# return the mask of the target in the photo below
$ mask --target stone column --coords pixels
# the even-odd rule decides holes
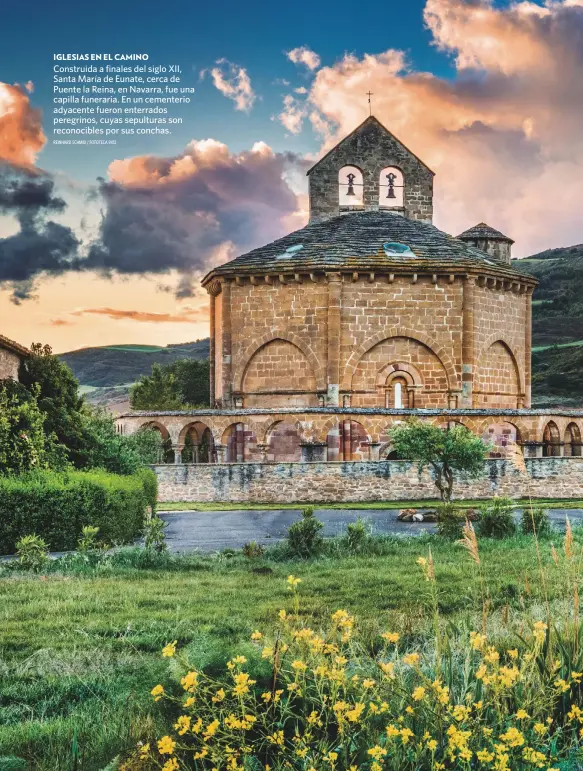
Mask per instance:
[[[473,404],[473,392],[475,356],[474,315],[475,293],[475,278],[468,274],[463,281],[463,309],[462,332],[462,388],[459,407],[464,408],[471,408]]]
[[[211,409],[215,404],[215,299],[216,295],[208,288],[210,300],[210,334],[209,357],[210,371],[209,376],[210,398],[210,403]]]
[[[223,464],[226,462],[226,458],[227,446],[222,444],[216,444],[215,447],[216,452],[217,464]]]
[[[340,364],[341,311],[342,278],[340,273],[327,273],[328,287],[327,359],[327,406],[339,406]]]
[[[525,312],[525,359],[524,363],[525,369],[525,387],[524,402],[523,406],[527,408],[531,408],[531,369],[532,347],[532,299],[533,287],[527,287],[525,298],[526,307]]]
[[[172,446],[172,450],[174,451],[174,463],[177,464],[182,464],[182,450],[184,449],[184,445],[177,444]]]
[[[340,424],[338,423],[332,427],[328,433],[327,450],[327,461],[338,461],[340,456]]]
[[[223,407],[228,408],[232,407],[232,336],[231,311],[231,281],[225,278],[222,284],[222,382]]]
[[[345,461],[350,461],[352,458],[352,447],[351,424],[351,420],[349,419],[343,421],[342,440],[342,459]]]

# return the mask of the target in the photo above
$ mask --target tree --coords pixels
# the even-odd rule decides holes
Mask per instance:
[[[420,471],[429,466],[435,474],[435,484],[439,491],[442,501],[447,502],[451,501],[455,472],[474,478],[478,477],[483,472],[485,456],[489,448],[481,439],[470,432],[465,426],[459,425],[444,429],[414,418],[406,423],[395,426],[390,432],[393,449],[400,458],[416,461],[419,465]]]
[[[150,410],[175,410],[196,407],[204,407],[209,405],[210,401],[209,375],[210,371],[209,360],[184,359],[165,366],[154,364],[150,375],[143,376],[130,388],[130,401],[133,409]]]
[[[122,435],[116,432],[114,417],[104,409],[86,409],[83,419],[83,426],[86,445],[86,465],[91,468],[101,468],[112,473],[123,474],[132,474],[145,465],[158,462],[162,444],[159,432],[149,429],[145,429],[129,435]]]
[[[50,443],[45,434],[44,427],[45,417],[39,409],[34,395],[14,380],[0,380],[0,473],[20,473],[36,469],[47,468],[50,451]]]
[[[70,368],[54,355],[50,346],[34,343],[31,347],[32,354],[23,361],[19,373],[19,379],[29,392],[36,395],[39,410],[44,414],[44,429],[46,434],[55,437],[57,442],[65,447],[68,457],[75,466],[80,467],[86,465],[85,454],[85,438],[83,432],[83,417],[84,401],[78,392],[79,384]]]

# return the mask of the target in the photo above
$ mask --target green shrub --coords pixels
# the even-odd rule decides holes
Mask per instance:
[[[437,531],[439,535],[452,541],[459,540],[462,536],[462,530],[466,519],[465,512],[452,504],[443,504],[438,508],[437,523]]]
[[[527,535],[534,534],[535,530],[537,536],[545,537],[551,534],[551,525],[548,513],[544,508],[533,506],[528,506],[523,509],[521,519],[521,532]]]
[[[31,570],[36,572],[40,571],[48,559],[48,550],[47,543],[40,537],[34,534],[21,537],[16,544],[16,551],[20,565],[27,570]]]
[[[487,504],[481,507],[479,511],[479,518],[476,524],[476,531],[479,536],[495,538],[499,539],[513,536],[516,532],[516,526],[513,515],[515,504],[512,500],[506,498],[502,498],[495,497]]]
[[[347,549],[349,552],[354,554],[362,552],[367,545],[370,538],[370,526],[366,521],[359,517],[356,521],[347,525],[346,534],[344,541]]]
[[[314,517],[314,507],[309,506],[302,510],[302,519],[292,524],[288,530],[287,539],[288,547],[294,556],[305,557],[309,557],[314,555],[322,548],[323,540],[320,535],[320,531],[323,527],[323,523]]]
[[[161,553],[167,550],[167,546],[165,533],[168,523],[157,516],[150,516],[146,518],[144,530],[144,543],[146,550]]]
[[[246,542],[242,548],[242,553],[245,558],[249,560],[257,559],[265,555],[265,547],[253,540],[254,541]]]
[[[99,527],[88,525],[82,528],[82,535],[77,544],[77,550],[82,553],[93,551],[99,548],[99,544],[97,540],[97,536],[99,532]]]
[[[132,476],[120,476],[96,470],[88,472],[72,471],[63,473],[45,471],[16,476],[0,477],[0,554],[14,553],[17,541],[22,537],[33,532],[43,538],[51,550],[74,550],[85,526],[90,525],[98,528],[102,540],[111,544],[131,541],[142,530],[145,514],[152,502],[152,491],[155,487],[154,473],[148,469]]]

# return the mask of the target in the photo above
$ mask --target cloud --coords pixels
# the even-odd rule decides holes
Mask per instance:
[[[308,114],[308,110],[305,102],[301,102],[292,95],[285,95],[283,102],[283,109],[278,117],[283,126],[292,134],[299,134],[303,127],[304,121]]]
[[[320,56],[306,46],[301,46],[286,52],[287,58],[295,64],[302,64],[312,71],[317,69],[319,66],[321,61]]]
[[[72,312],[71,316],[82,317],[89,315],[105,316],[111,319],[118,320],[128,320],[147,323],[192,323],[198,321],[206,321],[208,318],[208,308],[194,308],[187,306],[178,313],[154,312],[120,309],[105,307],[80,309]],[[57,319],[52,322],[53,325],[59,325],[71,323],[63,319]]]
[[[235,109],[241,111],[250,111],[256,99],[256,95],[251,85],[251,81],[245,68],[228,61],[227,59],[221,58],[215,63],[220,66],[212,68],[210,72],[214,86],[225,96],[230,99],[235,103]]]
[[[33,165],[38,154],[42,149],[46,141],[42,128],[42,120],[41,111],[32,107],[27,92],[32,91],[33,86],[30,82],[24,87],[0,82],[0,159],[15,165],[28,166]]]
[[[31,297],[34,286],[33,278],[44,272],[58,274],[75,267],[79,242],[72,229],[48,218],[53,215],[62,213],[66,207],[65,201],[54,193],[54,180],[39,169],[15,166],[0,160],[0,214],[12,215],[18,223],[17,232],[0,240],[0,283],[8,283],[12,289],[12,300],[17,304]]]
[[[275,153],[266,143],[258,142],[248,151],[232,154],[226,145],[213,139],[191,141],[181,154],[172,157],[142,156],[113,161],[109,168],[109,179],[101,181],[99,191],[104,207],[98,238],[90,247],[83,266],[87,269],[123,274],[163,273],[173,269],[183,274],[176,291],[181,297],[192,296],[192,281],[213,266],[249,249],[283,235],[300,206],[300,200],[289,184],[289,176],[298,171],[304,172],[308,164],[292,154]]]
[[[304,105],[288,98],[279,119],[292,132],[307,118],[322,139],[322,153],[352,130],[367,116],[366,91],[373,91],[373,113],[437,173],[435,187],[436,225],[454,234],[483,219],[516,239],[515,252],[526,255],[547,247],[580,242],[583,237],[583,225],[579,212],[583,185],[583,0],[549,0],[545,3],[521,2],[502,7],[486,0],[427,0],[423,17],[437,48],[452,58],[456,72],[446,79],[413,69],[404,52],[391,49],[378,54],[346,55],[333,66],[318,69]]]

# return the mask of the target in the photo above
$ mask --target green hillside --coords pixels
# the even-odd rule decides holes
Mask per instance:
[[[583,406],[583,383],[580,376],[583,371],[583,244],[548,250],[516,262],[520,267],[535,276],[540,281],[533,298],[533,405],[543,407],[568,406]]]
[[[133,383],[144,374],[150,374],[153,363],[170,364],[178,360],[187,358],[200,359],[209,358],[209,338],[196,341],[180,344],[169,345],[165,347],[140,345],[120,345],[85,348],[63,354],[59,357],[72,369],[82,386],[91,386],[95,388],[109,388]]]

